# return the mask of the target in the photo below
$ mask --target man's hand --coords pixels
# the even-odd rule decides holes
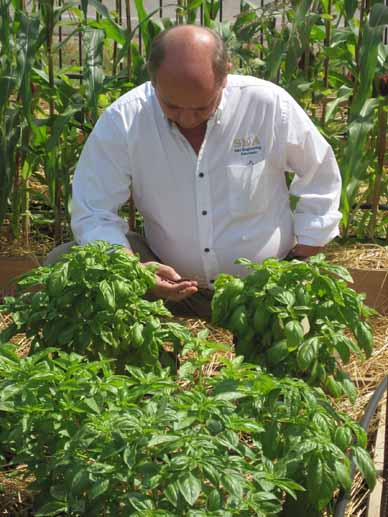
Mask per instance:
[[[167,300],[180,301],[192,295],[198,291],[198,285],[196,281],[187,279],[182,279],[178,273],[171,267],[157,262],[147,262],[143,265],[157,265],[158,267],[155,273],[157,282],[156,287],[151,290],[150,293],[157,298],[163,298]]]
[[[304,259],[322,252],[323,248],[324,247],[316,246],[310,246],[301,244],[297,244],[290,252],[289,257],[292,258],[297,258]]]
[[[157,265],[158,269],[155,271],[157,286],[150,291],[150,293],[157,298],[162,298],[166,300],[180,301],[194,294],[198,291],[198,285],[196,280],[182,279],[180,275],[171,267],[155,261],[150,261],[148,262],[143,262],[144,265]],[[135,254],[128,248],[123,248],[123,251],[129,255]]]

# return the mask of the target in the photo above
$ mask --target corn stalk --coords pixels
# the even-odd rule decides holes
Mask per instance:
[[[379,203],[382,192],[382,185],[386,147],[387,129],[387,105],[386,98],[382,97],[380,103],[378,110],[378,134],[376,147],[377,161],[377,168],[375,174],[374,185],[372,197],[372,210],[370,222],[368,228],[368,236],[371,240],[374,238],[379,207]]]
[[[353,97],[350,112],[349,136],[343,157],[341,161],[341,169],[343,181],[343,187],[341,201],[345,238],[348,234],[351,220],[350,213],[357,196],[361,182],[365,179],[369,159],[366,151],[368,139],[374,126],[378,105],[378,100],[372,98],[372,86],[376,75],[378,58],[378,48],[381,43],[384,25],[388,23],[388,7],[382,4],[374,4],[371,10],[368,19],[365,23],[362,38],[362,42],[359,53],[359,72],[356,80],[355,93]]]
[[[8,204],[12,193],[12,214],[11,236],[16,238],[19,233],[19,219],[22,205],[26,207],[25,213],[29,214],[25,197],[27,193],[26,178],[20,178],[24,159],[28,151],[30,136],[29,124],[31,123],[32,109],[31,74],[34,61],[41,42],[39,30],[40,24],[38,15],[23,12],[20,4],[13,15],[11,11],[11,1],[0,0],[0,46],[1,50],[0,67],[0,176],[1,183],[0,198],[0,224],[2,224],[8,208]]]
[[[332,0],[327,0],[326,2],[322,2],[325,9],[325,13],[327,17],[325,21],[325,33],[324,48],[326,49],[330,48],[331,40],[331,31],[332,25],[331,21],[332,11]],[[324,90],[327,90],[329,86],[329,70],[330,58],[327,53],[324,60],[324,65],[323,86]],[[321,121],[322,126],[326,125],[325,124],[326,108],[327,104],[324,100],[323,103]]]

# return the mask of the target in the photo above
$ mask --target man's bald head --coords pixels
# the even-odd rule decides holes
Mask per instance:
[[[212,76],[216,84],[222,84],[229,70],[229,63],[227,51],[222,38],[214,31],[207,28],[190,25],[178,25],[161,33],[153,40],[148,61],[148,70],[152,83],[156,82],[158,71],[162,65],[165,70],[169,70],[178,79],[190,79],[194,80]]]

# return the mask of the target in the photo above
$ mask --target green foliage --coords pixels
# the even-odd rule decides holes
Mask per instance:
[[[318,255],[305,262],[268,259],[261,264],[256,264],[242,258],[237,262],[254,270],[242,280],[234,278],[230,275],[222,274],[216,279],[212,308],[213,322],[233,332],[237,339],[236,352],[243,355],[247,361],[260,364],[277,375],[287,375],[300,377],[306,380],[309,384],[319,386],[335,398],[346,394],[353,401],[357,392],[354,385],[342,369],[338,359],[344,363],[348,362],[352,353],[369,357],[372,351],[373,337],[367,318],[375,312],[363,303],[364,296],[357,293],[346,284],[352,279],[345,268],[328,263],[322,255]],[[345,331],[351,331],[354,339],[349,338]]]
[[[103,356],[116,359],[118,368],[122,370],[126,364],[137,364],[150,368],[158,367],[160,353],[167,361],[169,356],[162,351],[163,344],[169,342],[178,350],[182,339],[188,339],[188,335],[182,326],[160,320],[171,315],[161,301],[148,301],[144,297],[148,290],[156,284],[152,266],[141,266],[138,256],[131,256],[120,250],[121,246],[113,246],[100,240],[87,245],[75,247],[56,264],[35,269],[22,277],[17,286],[22,292],[18,297],[7,297],[0,310],[12,314],[13,323],[0,334],[0,339],[8,340],[17,333],[23,332],[32,339],[32,350],[52,346],[84,354],[93,359]]]
[[[349,114],[348,141],[343,154],[343,158],[340,162],[343,181],[342,204],[344,228],[349,228],[352,205],[356,202],[362,182],[367,180],[367,170],[372,158],[366,151],[369,143],[373,138],[373,131],[376,125],[378,132],[377,115],[377,109],[379,105],[379,99],[372,93],[372,86],[378,75],[385,75],[387,63],[386,59],[381,61],[378,58],[380,47],[384,47],[382,43],[383,30],[388,18],[388,7],[380,3],[375,3],[372,7],[369,15],[363,26],[361,45],[359,51],[359,66],[354,68],[354,96],[351,103]]]
[[[21,149],[28,139],[28,125],[31,121],[32,103],[32,96],[30,84],[34,59],[42,42],[40,36],[40,26],[39,17],[35,14],[28,15],[19,9],[16,10],[14,18],[10,18],[11,1],[1,0],[0,5],[0,50],[1,54],[0,63],[0,181],[1,185],[0,194],[0,227],[3,222],[6,213],[14,179],[17,173],[17,156]],[[17,202],[13,209],[18,210]]]
[[[202,367],[219,347],[214,347],[201,336],[185,347],[186,359],[177,378],[165,371],[155,374],[130,366],[126,375],[114,375],[108,361],[89,362],[77,354],[48,349],[22,359],[18,358],[9,344],[0,347],[0,454],[12,455],[11,465],[25,464],[35,478],[37,515],[55,515],[64,512],[74,515],[152,515],[223,516],[278,515],[284,505],[293,504],[299,512],[309,509],[321,510],[328,505],[336,488],[350,489],[350,463],[346,454],[353,448],[357,458],[357,465],[372,487],[376,478],[369,456],[365,451],[366,439],[364,431],[348,417],[334,410],[321,392],[295,379],[278,379],[262,372],[259,367],[242,363],[241,358],[220,358],[220,372],[214,376],[205,376]]]
[[[217,319],[230,324],[238,337],[237,352],[250,359],[264,358],[265,368],[245,362],[242,355],[231,358],[229,346],[208,341],[205,330],[194,337],[189,331],[165,319],[170,315],[161,301],[151,302],[144,298],[155,283],[153,268],[141,265],[137,256],[130,256],[118,247],[100,241],[76,247],[54,266],[39,268],[19,278],[17,298],[7,298],[2,310],[11,313],[13,323],[1,334],[0,357],[0,469],[26,465],[33,478],[35,515],[138,515],[237,516],[316,514],[330,507],[336,489],[351,490],[350,453],[370,488],[375,484],[375,470],[366,448],[366,433],[351,418],[336,410],[322,391],[288,375],[309,372],[309,384],[320,383],[333,395],[354,394],[354,386],[335,365],[330,354],[335,350],[346,361],[352,350],[370,352],[371,332],[364,319],[370,312],[344,282],[349,279],[346,269],[328,264],[323,257],[313,257],[308,264],[301,262],[284,263],[271,259],[260,265],[240,260],[254,270],[244,280],[223,275],[217,279],[213,307]],[[33,340],[30,356],[19,358],[15,345],[4,342],[21,331]],[[179,369],[169,358],[167,347],[180,354]],[[352,329],[358,344],[341,333],[347,322]],[[311,335],[306,336],[302,320],[309,318]],[[251,345],[264,340],[267,348],[261,352]],[[217,374],[209,367],[217,353]],[[162,370],[160,363],[173,367]]]

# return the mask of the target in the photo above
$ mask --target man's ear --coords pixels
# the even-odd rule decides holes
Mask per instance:
[[[152,75],[150,71],[150,67],[148,62],[147,61],[146,67],[149,79],[153,87],[155,88],[155,79]]]
[[[227,65],[227,73],[224,78],[222,83],[222,87],[225,88],[227,83],[227,75],[230,71],[232,67],[232,65],[233,64],[229,63]]]

